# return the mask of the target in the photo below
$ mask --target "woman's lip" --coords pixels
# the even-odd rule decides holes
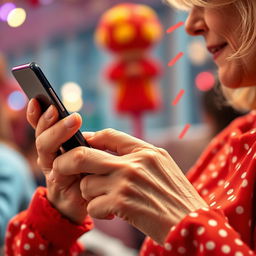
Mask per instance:
[[[215,61],[226,47],[228,45],[224,45],[222,48],[213,54],[213,58]]]

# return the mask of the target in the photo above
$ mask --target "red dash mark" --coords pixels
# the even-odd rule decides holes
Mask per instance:
[[[185,53],[181,52],[177,54],[176,57],[173,58],[168,64],[168,66],[172,66],[176,64],[176,63],[184,54]]]
[[[184,128],[180,134],[179,137],[179,139],[182,139],[184,137],[188,130],[191,126],[190,124],[186,124]]]
[[[183,89],[181,90],[180,91],[174,100],[173,100],[172,104],[173,106],[177,105],[180,100],[184,94],[185,92],[185,90]]]
[[[165,32],[170,33],[171,33],[175,30],[185,24],[183,23],[185,22],[180,22],[175,25],[171,27]]]

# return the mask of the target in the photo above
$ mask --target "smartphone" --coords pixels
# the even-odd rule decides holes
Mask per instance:
[[[43,112],[51,105],[53,105],[58,109],[60,119],[66,118],[69,114],[65,107],[44,74],[40,68],[35,62],[32,62],[27,64],[16,66],[12,68],[12,73],[29,99],[35,98],[39,102]],[[84,138],[81,132],[79,131],[61,146],[66,151],[67,151],[79,146],[84,146],[91,147],[88,143]]]

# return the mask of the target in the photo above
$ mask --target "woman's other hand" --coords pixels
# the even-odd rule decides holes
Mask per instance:
[[[57,109],[53,106],[50,106],[46,112],[42,114],[40,106],[37,100],[33,99],[29,103],[27,111],[27,118],[29,122],[35,130],[36,142],[36,146],[38,154],[38,164],[45,175],[47,187],[47,198],[53,205],[57,209],[65,216],[76,223],[81,224],[85,218],[87,214],[86,210],[87,204],[86,200],[81,196],[80,185],[81,178],[79,174],[75,175],[59,177],[58,184],[49,179],[49,174],[52,169],[53,162],[60,152],[61,145],[75,134],[81,126],[81,117],[77,114],[73,114],[62,120],[58,121],[59,117]]]
[[[89,143],[94,148],[88,148],[84,147],[76,148],[54,159],[53,170],[51,175],[56,181],[64,175],[68,176],[83,173],[87,173],[91,174],[83,178],[80,185],[83,198],[88,201],[87,211],[91,217],[103,219],[115,215],[125,220],[159,243],[163,243],[171,227],[176,224],[189,213],[202,207],[207,207],[207,205],[187,179],[172,159],[167,152],[126,134],[111,129],[107,129],[102,131],[96,132],[93,136],[84,134]]]

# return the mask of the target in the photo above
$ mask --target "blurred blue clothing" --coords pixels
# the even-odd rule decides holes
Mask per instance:
[[[35,184],[32,173],[28,164],[23,156],[19,153],[7,145],[0,142],[0,246],[2,246],[4,242],[5,233],[8,222],[12,217],[22,210],[26,209],[29,203],[33,193],[35,189]]]

